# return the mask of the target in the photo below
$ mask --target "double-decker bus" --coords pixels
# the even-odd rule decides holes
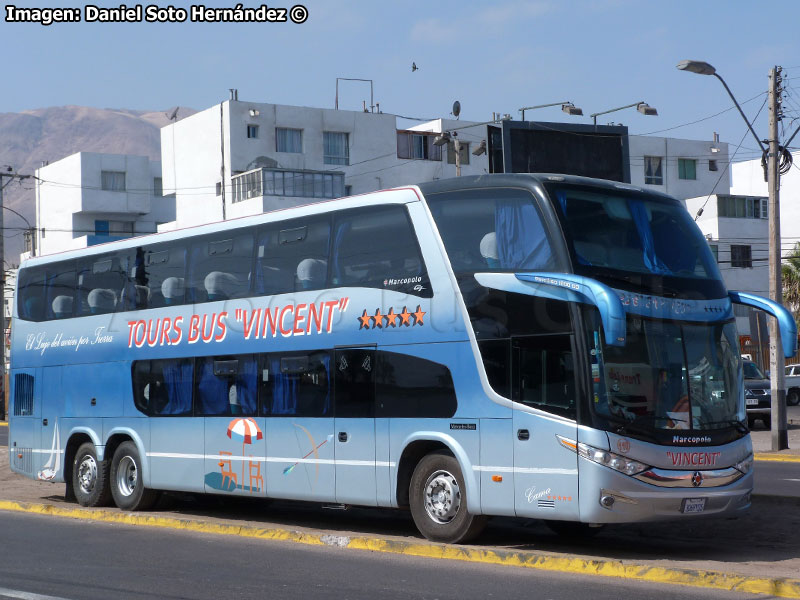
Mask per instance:
[[[434,541],[461,542],[478,535],[488,516],[543,518],[556,529],[624,522],[740,514],[750,505],[752,457],[732,301],[763,309],[779,319],[786,356],[794,354],[797,336],[793,319],[780,305],[748,294],[727,291],[703,236],[678,200],[629,185],[568,176],[527,174],[464,177],[330,201],[28,260],[19,270],[11,354],[10,461],[13,471],[42,480],[66,483],[67,494],[86,506],[114,503],[123,510],[144,510],[165,490],[409,509],[420,532]]]

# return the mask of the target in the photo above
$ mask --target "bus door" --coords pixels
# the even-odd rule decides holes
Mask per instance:
[[[41,394],[39,382],[37,376],[41,371],[40,369],[15,369],[10,379],[9,433],[9,459],[12,469],[25,475],[35,477],[41,463],[40,454],[33,451],[40,449],[41,410],[40,403]]]
[[[39,454],[37,460],[39,464],[37,478],[47,480],[60,479],[63,473],[62,467],[66,470],[71,469],[72,465],[63,465],[64,456],[62,452],[66,445],[68,431],[63,431],[64,423],[59,419],[62,415],[66,416],[65,409],[65,387],[62,381],[62,366],[42,367],[39,378],[41,391],[39,396],[41,409]]]
[[[578,487],[577,454],[561,445],[558,435],[576,441],[577,431],[575,413],[577,404],[573,345],[573,336],[569,334],[549,334],[512,338],[512,397],[515,402],[513,413],[515,512],[519,516],[567,520],[578,518]]]
[[[334,364],[335,398],[335,441],[336,479],[336,502],[346,504],[355,504],[373,506],[377,504],[376,487],[375,389],[376,352],[374,347],[335,348]]]

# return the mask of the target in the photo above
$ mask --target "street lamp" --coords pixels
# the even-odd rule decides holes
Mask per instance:
[[[636,107],[639,112],[647,116],[658,116],[657,109],[651,106],[642,100],[641,102],[634,103],[616,108],[596,113],[590,115],[593,119],[594,126],[596,127],[597,116],[633,107]]]
[[[525,111],[530,110],[561,105],[562,111],[571,116],[582,116],[583,112],[581,108],[577,107],[570,101],[563,101],[554,103],[525,107],[518,109],[521,114],[521,119],[525,121]]]
[[[778,143],[777,72],[777,68],[773,69],[770,75],[770,131],[768,149],[758,137],[727,84],[711,64],[701,61],[683,60],[676,65],[678,69],[704,75],[714,75],[723,85],[762,151],[764,155],[765,174],[768,183],[769,201],[769,280],[770,298],[777,303],[782,303],[781,259],[780,250],[780,220],[779,193],[780,173],[778,162],[781,149]],[[769,320],[771,396],[772,450],[782,450],[788,448],[788,441],[784,381],[784,356],[779,350],[779,330],[774,318]]]

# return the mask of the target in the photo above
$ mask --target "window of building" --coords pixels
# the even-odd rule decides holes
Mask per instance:
[[[720,195],[717,197],[718,211],[718,216],[722,217],[737,218],[743,218],[768,219],[768,199],[739,196]]]
[[[193,360],[189,358],[164,360],[138,361],[134,362],[132,372],[134,402],[137,409],[145,414],[154,416],[158,415],[185,416],[192,414]]]
[[[324,164],[339,165],[349,165],[349,134],[345,132],[323,132],[323,144]]]
[[[459,153],[460,165],[466,165],[470,164],[469,142],[460,141],[460,149]],[[449,142],[447,146],[447,160],[448,164],[455,164],[455,146],[454,142]]]
[[[710,249],[714,258],[717,263],[719,262],[719,248],[718,244],[709,244]]]
[[[107,191],[125,191],[126,187],[126,176],[125,172],[109,171],[101,171],[101,189]]]
[[[678,158],[678,178],[684,180],[696,180],[696,167],[697,161],[694,159],[690,159]]]
[[[345,185],[344,188],[344,196],[351,196],[352,194],[352,185]]]
[[[717,160],[713,159],[709,159],[709,171],[714,171],[714,172],[718,171],[718,164]]]
[[[313,417],[332,416],[332,392],[330,368],[330,356],[328,352],[266,354],[261,356],[259,382],[261,398],[261,412],[265,415],[294,417]]]
[[[248,124],[247,127],[247,138],[251,139],[258,138],[258,136],[259,126],[254,124]]]
[[[100,236],[108,236],[110,229],[110,225],[108,220],[95,220],[95,235]]]
[[[752,262],[751,245],[731,245],[731,266],[737,268],[752,268]]]
[[[153,189],[154,197],[158,198],[163,196],[163,179],[160,177],[155,177],[153,180]]]
[[[391,290],[426,297],[431,297],[430,285],[414,232],[405,207],[397,206],[378,207],[340,213],[335,221],[331,276],[333,286],[371,287]]]
[[[652,156],[644,156],[645,184],[656,185],[663,185],[663,161],[662,157]]]
[[[302,153],[302,129],[282,128],[276,128],[276,152],[298,153]]]
[[[412,159],[431,160],[439,161],[442,157],[442,151],[441,146],[434,145],[435,134],[425,133],[426,134],[406,131],[397,131],[397,154],[398,158]]]
[[[377,356],[378,361],[376,375],[376,416],[380,418],[398,417],[403,418],[449,418],[455,414],[457,403],[452,377],[449,369],[444,365],[414,356],[392,352],[380,351]]]
[[[239,356],[201,357],[196,360],[195,371],[195,394],[196,414],[211,416],[242,415],[256,415],[258,403],[258,363],[255,355],[237,355]]]

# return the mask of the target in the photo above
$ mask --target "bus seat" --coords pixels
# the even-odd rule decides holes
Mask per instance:
[[[317,289],[324,286],[327,274],[327,261],[320,259],[305,258],[299,263],[296,270],[297,276],[301,289]]]
[[[496,233],[493,231],[484,235],[480,242],[480,251],[481,255],[485,260],[489,268],[500,268],[498,248],[497,247]]]
[[[113,290],[104,288],[97,288],[90,291],[87,297],[87,302],[89,306],[91,314],[99,314],[113,311],[116,306],[116,295]]]
[[[68,317],[72,315],[73,307],[73,299],[71,296],[59,295],[52,301],[52,310],[55,318],[59,319]]]
[[[184,278],[172,277],[167,277],[162,283],[161,288],[161,292],[163,296],[165,305],[178,304],[182,303],[184,299],[185,288],[184,283]]]
[[[222,300],[228,299],[235,296],[240,286],[237,278],[233,275],[229,273],[218,271],[212,271],[205,277],[204,286],[207,293],[209,301]]]

